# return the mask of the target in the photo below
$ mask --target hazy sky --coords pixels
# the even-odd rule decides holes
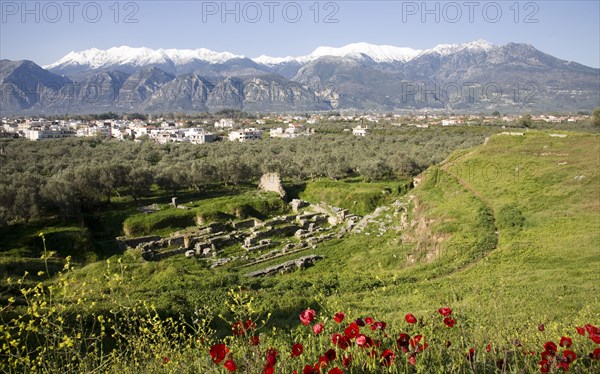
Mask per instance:
[[[542,51],[563,59],[575,61],[589,66],[600,67],[600,4],[599,0],[583,1],[349,1],[138,1],[0,1],[0,58],[13,60],[28,59],[42,65],[54,62],[69,52],[92,48],[104,49],[124,45],[135,47],[196,49],[205,48],[256,57],[263,54],[280,57],[306,55],[321,45],[338,47],[353,42],[364,42],[422,49],[426,49],[442,43],[459,43],[483,39],[495,44],[514,42],[529,43]]]

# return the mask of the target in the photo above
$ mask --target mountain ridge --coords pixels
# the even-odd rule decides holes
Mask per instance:
[[[104,50],[92,48],[77,52],[72,51],[54,63],[42,67],[45,69],[59,71],[69,66],[86,66],[90,69],[99,69],[111,66],[130,64],[134,66],[141,66],[153,64],[172,64],[176,66],[183,65],[195,60],[215,64],[224,63],[233,59],[247,59],[244,55],[227,52],[217,52],[203,48],[195,49],[152,49],[145,47],[139,47],[119,46]],[[464,49],[489,49],[496,46],[484,40],[478,40],[467,43],[451,44],[440,44],[430,49],[423,50],[389,45],[380,45],[363,42],[352,43],[339,47],[319,46],[311,54],[299,56],[276,57],[264,55],[248,59],[256,63],[269,66],[285,63],[296,62],[302,64],[326,56],[344,57],[348,55],[366,55],[377,63],[407,62],[421,55],[431,53],[447,54]]]
[[[319,47],[309,57],[254,60],[227,52],[215,52],[207,50],[153,50],[141,48],[118,47],[107,55],[106,51],[94,50],[89,60],[74,54],[73,64],[61,64],[47,70],[30,61],[1,60],[0,65],[0,113],[68,113],[114,110],[165,112],[172,111],[214,111],[225,108],[253,111],[269,111],[282,112],[330,110],[381,111],[432,109],[450,111],[494,111],[513,112],[591,110],[600,104],[600,70],[557,58],[538,50],[529,44],[511,43],[500,46],[478,40],[461,44],[442,44],[425,51],[411,50],[390,46],[376,46],[365,43],[355,43],[339,48]],[[128,52],[121,56],[114,56],[119,51]]]

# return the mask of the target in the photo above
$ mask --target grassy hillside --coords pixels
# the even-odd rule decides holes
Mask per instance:
[[[428,222],[417,243],[389,244],[391,238],[363,241],[363,248],[374,248],[363,253],[356,252],[349,261],[357,264],[362,262],[365,273],[374,272],[389,279],[411,277],[416,282],[385,287],[385,292],[371,296],[365,293],[357,305],[367,305],[393,313],[390,298],[412,309],[429,309],[440,304],[453,304],[468,314],[480,316],[480,323],[517,328],[526,320],[544,321],[573,320],[585,309],[600,310],[599,299],[590,295],[597,295],[600,287],[600,253],[599,140],[597,136],[570,134],[565,138],[550,137],[548,133],[530,132],[523,137],[500,135],[492,137],[489,142],[468,152],[461,151],[450,157],[448,162],[425,173],[423,183],[413,191],[413,220]],[[406,262],[406,251],[422,260],[412,264]],[[386,263],[376,268],[367,266],[367,257],[376,263]],[[390,253],[397,261],[383,261]],[[489,230],[493,227],[497,233],[497,241]],[[342,296],[346,301],[355,298]]]
[[[536,372],[541,346],[547,340],[577,335],[573,327],[600,323],[600,165],[600,139],[597,135],[568,133],[566,137],[552,137],[548,132],[530,131],[523,136],[495,135],[485,145],[455,152],[443,163],[421,174],[421,182],[404,196],[398,192],[403,183],[367,183],[356,181],[318,181],[309,183],[299,195],[314,202],[325,201],[365,216],[379,206],[387,206],[365,220],[362,228],[342,238],[325,242],[305,253],[321,255],[325,258],[306,270],[264,278],[247,278],[247,272],[297,257],[290,255],[247,268],[228,266],[211,270],[207,263],[177,256],[158,262],[143,262],[136,250],[78,269],[62,281],[71,283],[72,296],[61,295],[73,315],[113,315],[113,323],[127,316],[136,343],[125,343],[129,350],[118,360],[111,361],[109,371],[178,371],[184,366],[206,372],[222,370],[207,359],[209,345],[222,341],[232,347],[242,372],[260,372],[264,354],[231,336],[231,321],[250,319],[267,326],[260,330],[261,347],[274,346],[280,348],[281,371],[290,372],[311,361],[293,362],[287,350],[293,342],[302,341],[308,354],[318,357],[331,343],[330,334],[318,338],[298,324],[298,313],[309,307],[315,309],[329,334],[339,328],[330,317],[341,309],[352,318],[371,316],[392,326],[389,340],[382,336],[380,342],[394,346],[397,333],[424,331],[432,346],[414,368],[407,358],[390,372],[428,372],[433,368],[440,372],[494,372],[498,358],[512,363],[509,372]],[[201,209],[234,215],[237,208],[247,205],[264,215],[284,208],[267,198],[256,198],[249,192],[237,198],[220,198],[188,203],[190,210],[165,210],[164,216],[183,215],[190,221]],[[202,344],[191,340],[189,332],[168,339],[166,315],[187,323],[202,321]],[[149,233],[156,228],[171,230],[181,226],[158,226],[144,214],[128,218],[125,224],[141,228],[135,233]],[[451,305],[458,329],[436,328],[437,308]],[[355,351],[358,363],[347,372],[387,371]],[[575,372],[594,372],[597,365],[580,356]],[[407,325],[404,314],[413,313],[423,324]],[[149,343],[143,336],[143,326],[156,333],[156,339]],[[590,352],[590,341],[577,343],[578,354]],[[474,361],[464,358],[470,346],[480,352]],[[171,367],[160,364],[163,352],[175,363]],[[538,354],[521,359],[521,346]],[[482,351],[492,341],[495,348],[488,355]],[[446,352],[445,339],[453,339],[453,347]],[[548,327],[544,333],[537,330],[540,323]],[[151,344],[147,352],[139,348]]]
[[[477,196],[493,210],[499,233],[499,242],[496,250],[490,252],[481,262],[450,277],[449,282],[471,284],[482,290],[497,290],[478,296],[470,295],[469,300],[484,312],[492,313],[491,303],[499,310],[510,311],[517,318],[528,316],[543,319],[574,318],[577,312],[589,305],[598,310],[598,299],[590,299],[589,295],[597,294],[600,286],[600,274],[597,270],[600,263],[600,202],[598,193],[600,183],[599,140],[597,136],[569,134],[567,138],[556,138],[542,132],[532,132],[522,136],[494,136],[489,143],[446,163],[442,168],[446,173],[459,179],[462,186]],[[523,216],[522,224],[512,227],[504,222],[511,219],[511,210]]]

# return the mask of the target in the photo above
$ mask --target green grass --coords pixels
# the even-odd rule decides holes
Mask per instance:
[[[335,181],[327,179],[323,179],[308,183],[305,189],[298,195],[303,199],[313,203],[317,203],[324,202],[330,205],[346,209],[355,214],[360,215],[365,215],[371,212],[379,206],[392,203],[398,196],[407,183],[397,181],[364,183],[361,178],[350,179]]]
[[[383,310],[392,315],[391,299],[414,310],[422,310],[443,304],[452,304],[468,314],[479,316],[482,324],[515,329],[527,321],[577,321],[579,311],[589,307],[600,311],[599,299],[590,296],[598,293],[600,256],[600,211],[598,193],[599,178],[598,165],[599,139],[597,135],[571,134],[565,139],[553,138],[542,132],[531,132],[523,137],[495,136],[484,146],[452,156],[442,168],[442,175],[431,168],[424,183],[412,192],[425,207],[425,218],[433,221],[430,235],[451,234],[451,238],[444,242],[440,260],[430,264],[417,264],[413,267],[396,270],[363,266],[365,272],[375,272],[393,279],[394,275],[405,278],[408,270],[415,278],[424,280],[415,283],[390,286],[372,296],[364,292],[359,305],[370,305],[372,310]],[[479,245],[472,248],[471,243],[479,241],[490,230],[477,230],[477,210],[482,204],[490,208],[495,217],[506,205],[518,206],[524,218],[521,230],[500,230],[496,249]],[[460,266],[448,274],[443,269],[458,261]],[[373,259],[381,247],[384,254],[386,247],[376,241]],[[343,300],[354,300],[357,295],[342,295]],[[368,255],[358,254],[360,264]],[[515,175],[517,165],[524,171]],[[574,178],[581,175],[585,176],[581,181]]]
[[[0,279],[9,276],[21,277],[24,271],[36,272],[39,267],[40,259],[44,252],[42,240],[39,236],[41,232],[45,234],[48,250],[55,253],[56,261],[61,262],[66,256],[71,256],[75,263],[85,263],[97,261],[99,257],[99,252],[92,239],[91,233],[89,229],[76,226],[71,223],[57,220],[50,220],[46,221],[38,221],[27,224],[22,223],[13,225],[7,228],[0,229]]]

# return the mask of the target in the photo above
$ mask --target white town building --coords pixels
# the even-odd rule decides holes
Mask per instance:
[[[49,127],[51,128],[35,129],[29,129],[24,131],[25,137],[30,140],[39,140],[56,139],[72,137],[77,134],[73,131],[57,127]]]
[[[235,127],[235,123],[233,119],[226,118],[215,122],[214,125],[215,128],[227,129],[231,129]]]
[[[295,138],[301,136],[307,136],[311,134],[305,130],[304,126],[297,124],[291,124],[286,128],[281,127],[270,130],[270,138]]]
[[[262,131],[255,128],[248,128],[236,131],[229,132],[228,139],[231,141],[236,141],[243,142],[247,141],[258,140],[262,138]]]
[[[358,126],[354,128],[352,133],[353,133],[354,136],[360,136],[364,137],[368,135],[369,131],[369,130],[368,126],[364,127],[363,127],[360,125],[358,125]]]

